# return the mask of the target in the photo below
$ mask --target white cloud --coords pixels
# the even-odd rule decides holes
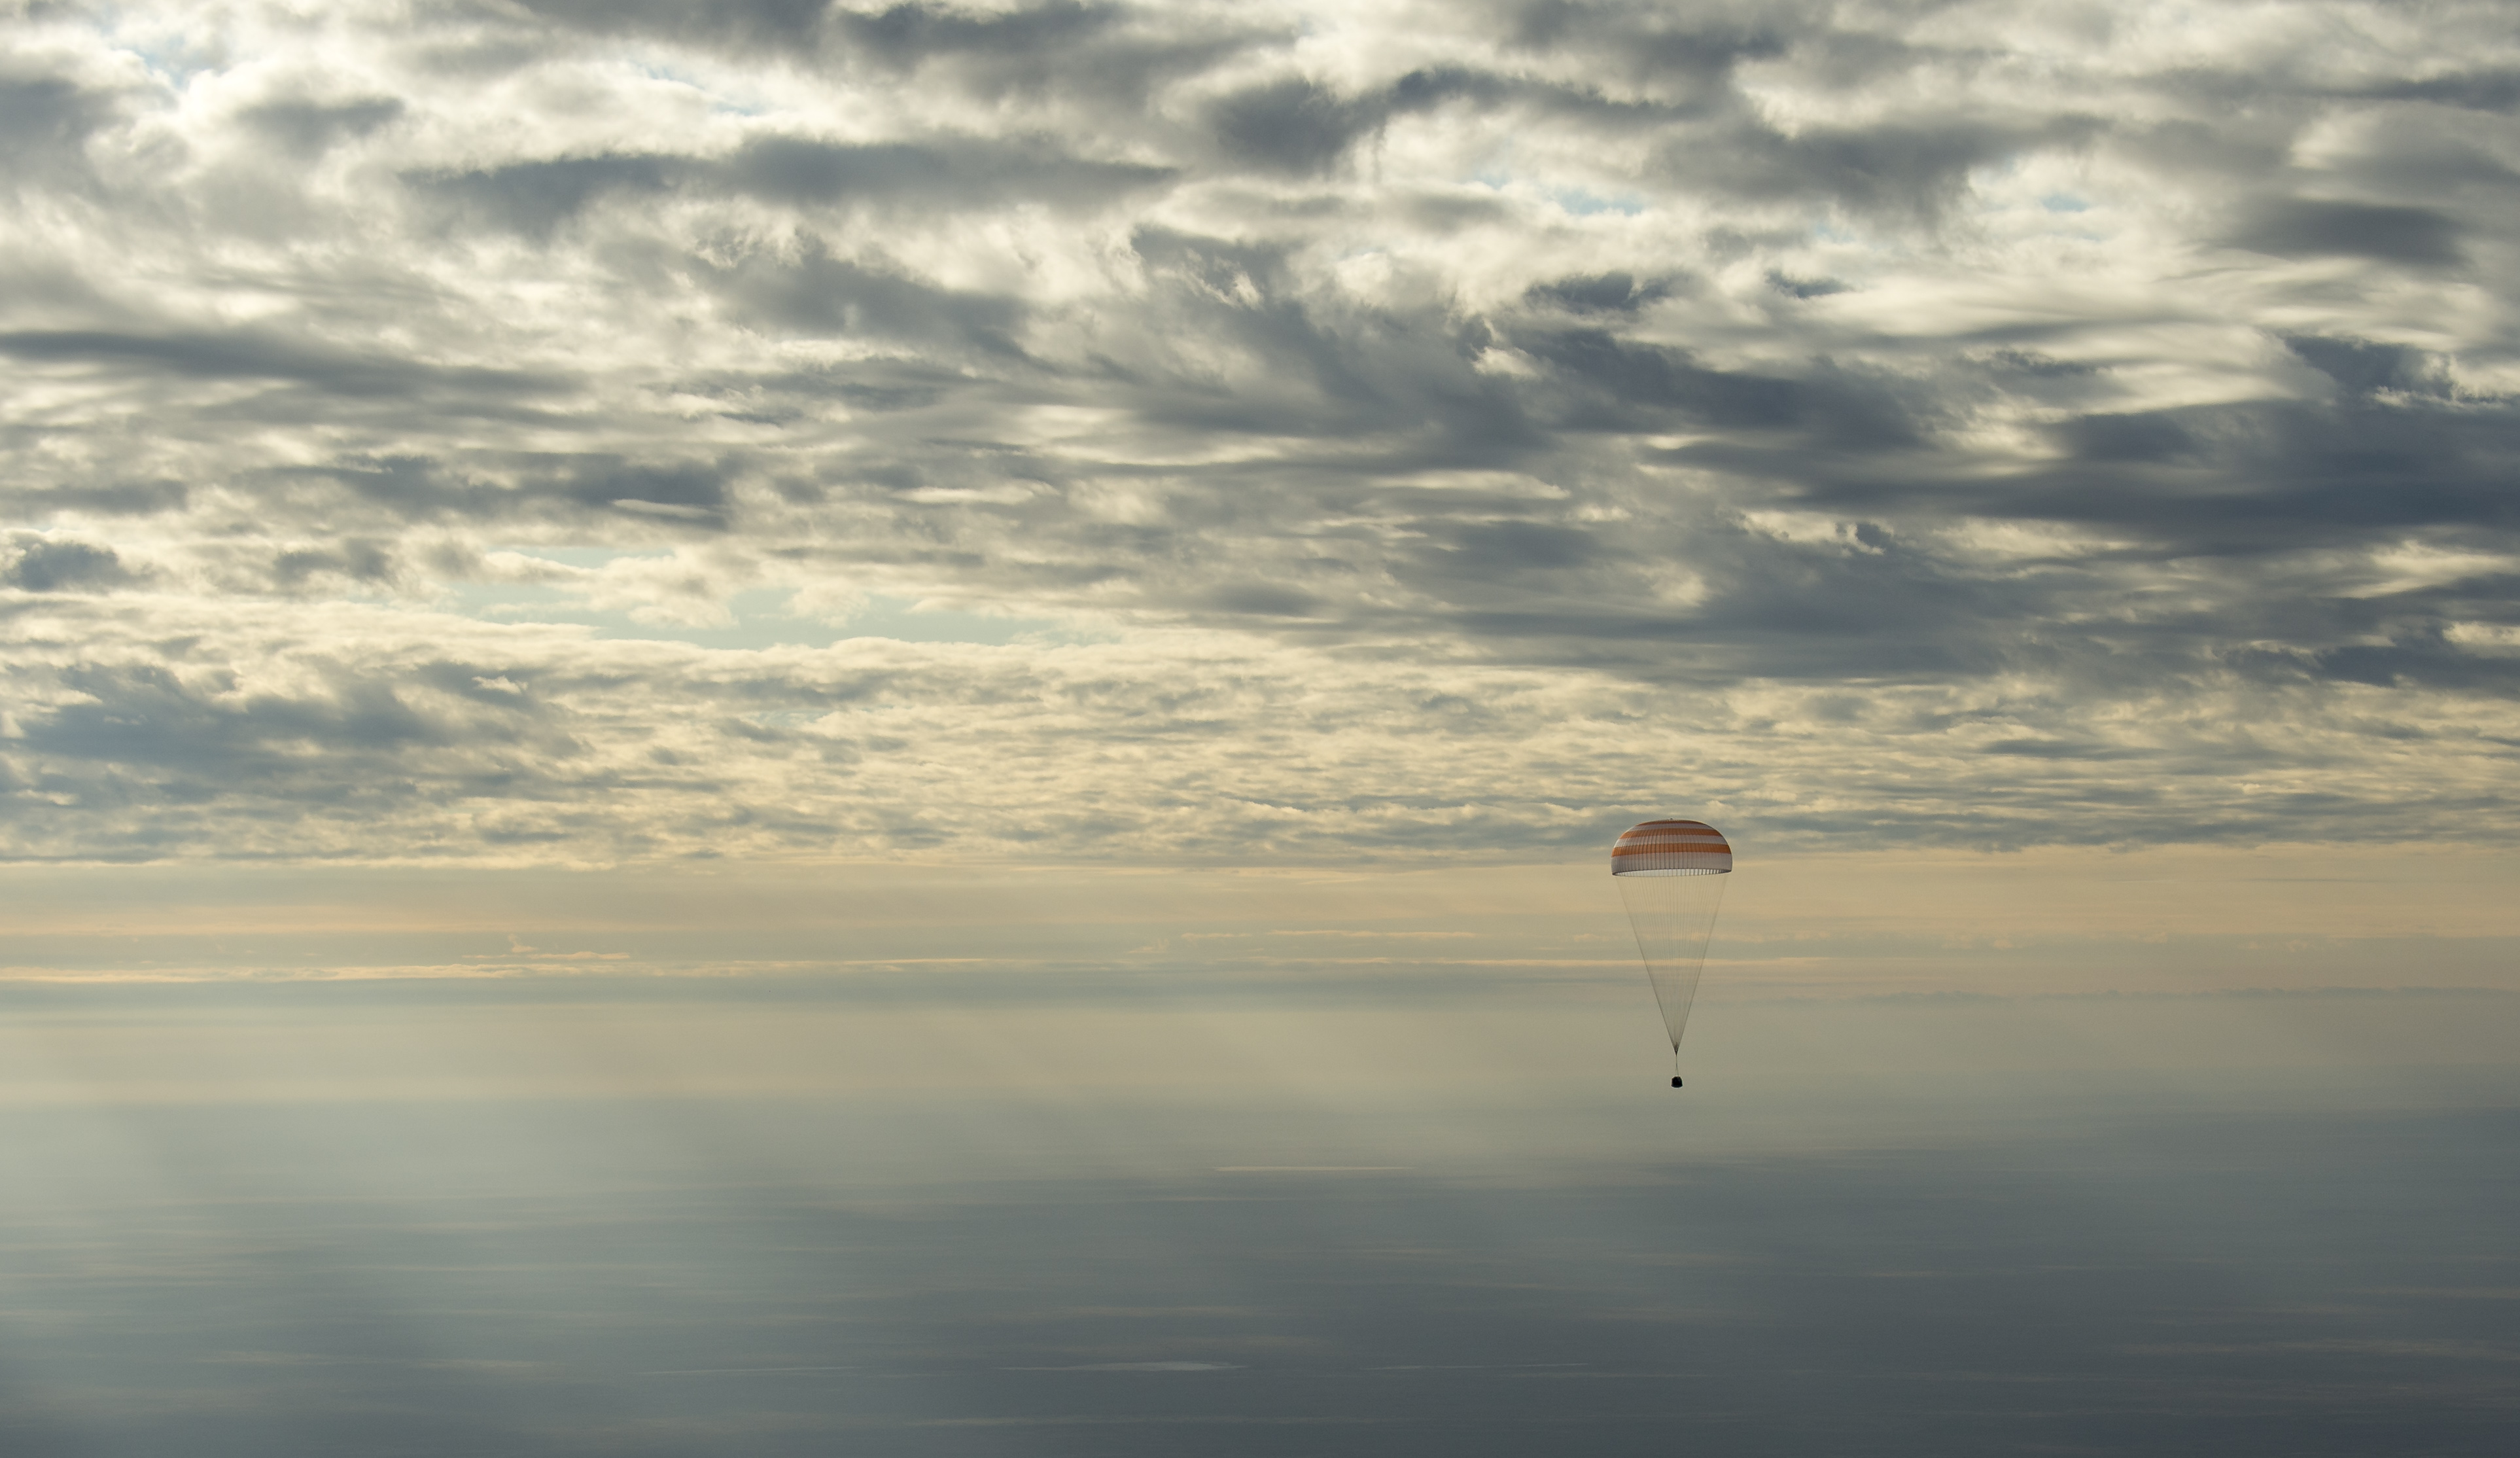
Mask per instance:
[[[2505,310],[2520,146],[2505,100],[2520,52],[2496,6],[1779,13],[1737,26],[1653,7],[1338,6],[834,10],[792,24],[768,10],[176,6],[25,22],[5,74],[18,203],[0,218],[0,435],[14,854],[562,858],[984,845],[1050,857],[1338,857],[1579,844],[1633,808],[1712,802],[1776,836],[1990,844],[2398,836],[2447,805],[2485,838],[2507,819],[2493,746],[2513,734],[2507,481],[2520,435]]]

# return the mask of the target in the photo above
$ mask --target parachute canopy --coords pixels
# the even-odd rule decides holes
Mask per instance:
[[[1711,932],[1733,865],[1731,847],[1720,832],[1697,820],[1671,818],[1642,822],[1620,836],[1611,852],[1611,871],[1630,916],[1642,960],[1677,1059]]]
[[[1730,873],[1732,869],[1732,849],[1720,832],[1702,822],[1688,819],[1663,819],[1641,823],[1620,836],[1611,852],[1611,873],[1615,876],[1704,876]]]

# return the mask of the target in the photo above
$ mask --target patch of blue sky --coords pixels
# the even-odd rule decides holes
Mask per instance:
[[[1552,189],[1546,194],[1564,210],[1576,215],[1592,215],[1608,212],[1629,216],[1639,215],[1646,209],[1649,203],[1640,195],[1630,194],[1601,195],[1580,188]]]
[[[1093,641],[1095,637],[1053,620],[1002,616],[942,608],[922,608],[907,599],[871,597],[864,606],[851,614],[838,637],[879,637],[908,642],[949,642],[1002,645],[1017,641],[1067,643]]]
[[[1629,216],[1639,215],[1648,208],[1651,201],[1640,193],[1601,194],[1582,187],[1539,188],[1539,193],[1571,214],[1590,215],[1611,212]],[[1502,167],[1489,166],[1476,169],[1469,180],[1479,185],[1500,192],[1512,190],[1520,179]]]
[[[579,625],[592,629],[598,639],[670,641],[716,649],[759,649],[782,646],[823,647],[851,638],[882,638],[907,642],[965,643],[1002,646],[1018,641],[1063,643],[1094,641],[1094,636],[1050,619],[1006,616],[943,608],[922,608],[909,599],[873,596],[841,621],[790,612],[792,588],[752,588],[737,592],[723,603],[733,621],[716,624],[644,620],[625,610],[591,607],[578,589],[566,584],[474,583],[455,584],[449,607],[467,616],[501,622]],[[592,568],[623,554],[591,549],[541,549],[531,555]]]
[[[630,68],[646,77],[687,87],[708,97],[712,111],[722,114],[751,116],[766,114],[767,108],[728,97],[718,86],[669,65],[647,59],[633,59],[628,62]]]
[[[210,51],[193,46],[185,35],[179,31],[158,32],[143,38],[115,37],[109,25],[106,29],[109,39],[126,53],[139,59],[153,75],[173,90],[181,92],[197,75],[220,69],[215,57]]]
[[[612,548],[537,545],[529,549],[515,549],[518,555],[584,569],[599,569],[613,561],[644,555],[655,556],[660,554],[641,554]]]
[[[2059,192],[2047,195],[2039,200],[2042,206],[2048,211],[2069,213],[2087,211],[2092,205],[2087,200],[2072,194]]]

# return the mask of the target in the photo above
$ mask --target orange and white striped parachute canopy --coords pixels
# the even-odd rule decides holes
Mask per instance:
[[[1703,822],[1688,819],[1659,819],[1641,823],[1620,836],[1611,852],[1612,876],[1704,876],[1730,873],[1732,869],[1732,849],[1722,834]]]

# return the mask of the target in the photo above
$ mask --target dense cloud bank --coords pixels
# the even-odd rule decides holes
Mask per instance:
[[[1515,5],[938,7],[525,3],[19,9],[0,81],[0,601],[10,674],[0,763],[9,855],[627,856],[795,852],[1326,858],[1588,847],[1638,813],[1692,807],[1768,845],[2503,837],[2520,736],[2520,385],[2508,283],[2520,275],[2520,52],[2503,6]]]

